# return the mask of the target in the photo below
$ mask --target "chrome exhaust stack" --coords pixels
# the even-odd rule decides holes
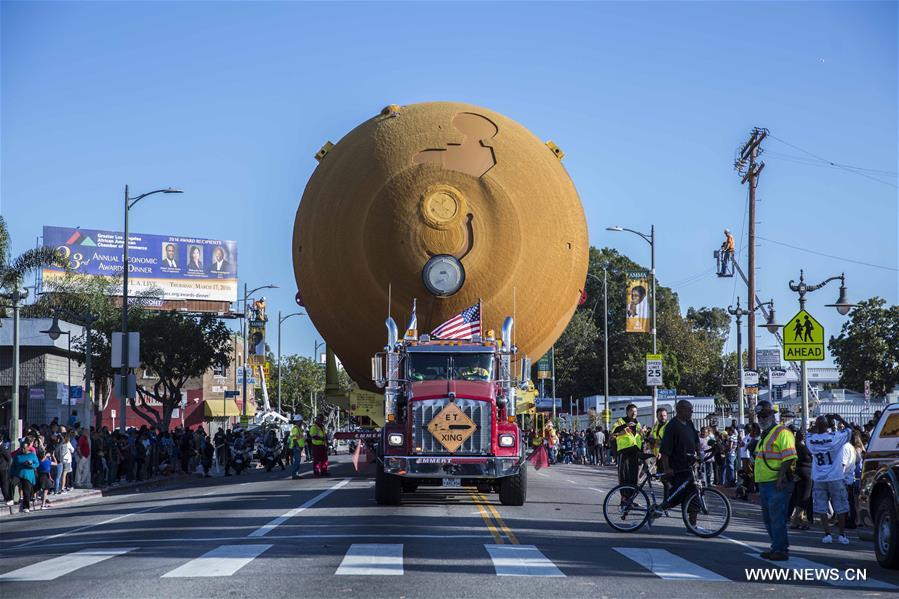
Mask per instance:
[[[507,416],[515,417],[516,413],[516,392],[515,394],[516,383],[512,367],[512,358],[516,350],[512,345],[512,340],[513,318],[508,316],[503,320],[502,331],[502,348],[500,356],[501,372],[505,390],[506,412]]]

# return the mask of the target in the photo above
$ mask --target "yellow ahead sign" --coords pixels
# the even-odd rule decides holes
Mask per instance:
[[[824,343],[824,331],[823,326],[804,310],[800,310],[783,328],[783,337],[784,359],[788,361],[821,361],[825,360]]]

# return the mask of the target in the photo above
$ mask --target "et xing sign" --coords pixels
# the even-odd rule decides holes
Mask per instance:
[[[784,359],[788,361],[821,361],[825,360],[824,343],[824,330],[822,325],[805,310],[800,310],[783,328],[783,343]]]

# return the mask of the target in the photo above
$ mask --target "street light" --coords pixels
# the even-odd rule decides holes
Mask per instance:
[[[654,224],[653,224],[649,235],[640,232],[635,230],[618,226],[607,227],[606,230],[614,232],[629,232],[639,236],[650,245],[651,249],[652,298],[652,344],[653,354],[657,353],[656,307],[656,283],[655,260],[655,243]],[[652,386],[652,411],[653,417],[655,417],[657,406],[657,386]]]
[[[54,315],[52,323],[49,329],[39,332],[47,334],[53,341],[58,340],[61,335],[66,335],[68,348],[67,359],[68,372],[67,373],[67,389],[68,411],[67,418],[72,411],[71,404],[71,331],[62,331],[59,325],[58,316]]]
[[[606,432],[608,432],[610,424],[610,414],[609,383],[608,352],[608,313],[607,290],[607,269],[603,266],[603,271],[604,275],[602,280],[603,288],[604,312],[604,405],[603,420]],[[600,281],[599,277],[588,272],[588,276]]]
[[[246,369],[248,349],[247,345],[248,343],[247,338],[248,328],[246,324],[247,308],[248,298],[254,293],[263,289],[275,289],[279,286],[275,284],[271,284],[260,286],[248,291],[246,282],[244,286],[243,303],[243,318],[242,322],[243,336],[243,349],[242,372],[243,376],[242,395],[243,404],[242,407],[242,415],[245,419],[247,415],[247,374]]]
[[[847,289],[845,283],[845,273],[830,277],[820,283],[813,285],[806,284],[804,278],[804,270],[800,269],[799,284],[790,279],[789,286],[791,291],[798,293],[800,310],[805,310],[806,295],[819,289],[836,280],[841,280],[839,296],[835,303],[825,305],[837,309],[838,313],[845,316],[856,304],[851,303],[848,299]],[[808,387],[807,361],[801,360],[801,369],[802,403],[802,430],[807,432],[808,424],[809,404]]]
[[[85,330],[85,377],[84,394],[85,408],[84,427],[87,431],[88,443],[90,448],[91,442],[90,432],[93,408],[92,395],[92,327],[99,320],[99,316],[89,311],[82,313],[76,313],[66,308],[58,307],[53,310],[61,312],[74,323],[82,325]],[[48,334],[52,340],[58,339],[62,332],[58,323],[58,315],[54,313],[54,318],[50,328],[46,331],[41,331]],[[88,471],[88,485],[90,485],[90,475]],[[122,417],[124,421],[124,411]]]
[[[737,337],[737,355],[739,383],[738,388],[738,420],[741,427],[745,424],[745,396],[744,373],[742,354],[742,317],[750,315],[752,311],[741,308],[739,295],[736,309],[728,305],[727,312],[736,317]],[[769,310],[765,325],[759,325],[766,327],[772,334],[777,332],[780,327],[775,321],[774,303],[773,305],[773,299],[768,302],[758,303],[753,310],[759,310],[766,306],[769,307]]]
[[[20,344],[19,340],[20,332],[19,327],[20,302],[28,297],[28,289],[20,289],[17,284],[15,289],[9,293],[0,294],[3,299],[10,301],[13,313],[12,376],[11,405],[9,433],[11,440],[15,441],[19,438],[21,433],[19,413],[19,396]]]
[[[129,394],[129,372],[128,313],[128,300],[129,262],[128,258],[129,218],[128,219],[130,209],[145,197],[159,193],[183,193],[182,190],[172,188],[160,189],[145,193],[133,198],[129,197],[129,188],[126,184],[124,196],[124,223],[123,258],[122,329],[122,351],[120,402],[121,419],[120,430],[123,434],[126,429],[126,399]]]
[[[305,312],[300,312],[292,313],[282,317],[280,310],[278,313],[278,352],[277,356],[278,366],[277,370],[278,374],[278,385],[277,389],[278,399],[278,411],[280,414],[282,409],[281,400],[281,326],[284,321],[293,316],[305,316]]]

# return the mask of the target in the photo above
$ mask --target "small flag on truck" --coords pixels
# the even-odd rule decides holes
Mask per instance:
[[[433,330],[431,334],[434,337],[440,339],[470,339],[474,335],[481,333],[481,310],[480,301],[445,322]]]

